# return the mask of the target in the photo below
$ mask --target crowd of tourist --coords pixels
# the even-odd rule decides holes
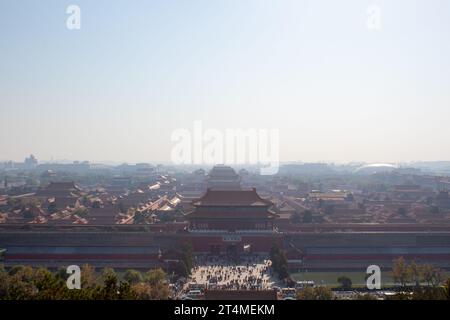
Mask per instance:
[[[236,258],[231,258],[228,256],[206,255],[208,256],[198,256],[196,264],[192,270],[191,283],[198,284],[210,289],[235,290],[253,290],[266,289],[271,287],[273,283],[271,279],[272,277],[271,262],[257,255],[247,255]]]

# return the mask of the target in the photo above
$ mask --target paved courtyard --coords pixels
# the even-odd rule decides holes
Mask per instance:
[[[258,255],[248,255],[242,256],[235,260],[222,256],[203,255],[196,257],[196,263],[193,269],[190,279],[191,287],[194,283],[211,289],[240,290],[254,290],[269,289],[276,284],[276,280],[273,276],[272,271],[270,267],[271,263],[268,259]]]

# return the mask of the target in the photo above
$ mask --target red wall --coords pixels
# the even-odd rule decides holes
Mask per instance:
[[[193,249],[194,253],[210,252],[213,245],[220,246],[221,253],[226,253],[227,247],[234,244],[238,251],[243,251],[243,246],[249,244],[252,252],[269,252],[275,241],[278,245],[282,245],[281,237],[274,235],[241,235],[237,234],[234,236],[239,236],[241,241],[226,241],[219,235],[191,235],[186,237],[192,244]]]

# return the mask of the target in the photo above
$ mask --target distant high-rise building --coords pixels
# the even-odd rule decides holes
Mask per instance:
[[[24,164],[26,168],[30,169],[34,169],[38,165],[38,161],[34,155],[32,154],[27,158],[25,158]]]

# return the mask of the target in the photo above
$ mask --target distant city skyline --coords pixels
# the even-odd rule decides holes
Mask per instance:
[[[334,1],[281,0],[209,1],[77,1],[47,2],[6,0],[0,3],[0,115],[3,121],[0,127],[0,161],[22,161],[32,153],[41,161],[56,159],[126,162],[170,162],[172,132],[180,128],[191,129],[194,121],[200,120],[209,128],[224,130],[228,128],[280,129],[280,161],[329,162],[342,163],[356,161],[371,163],[450,160],[450,58],[450,2],[443,0],[419,1],[356,0]],[[81,30],[70,30],[66,28],[67,6],[77,4],[81,10]],[[374,31],[367,27],[368,7],[376,5],[380,10],[380,29]]]
[[[116,166],[124,164],[132,165],[136,164],[167,165],[173,165],[178,166],[170,161],[145,160],[141,161],[111,160],[100,160],[94,161],[87,159],[40,159],[33,153],[32,153],[21,159],[0,159],[0,163],[6,163],[10,162],[17,163],[24,163],[29,157],[31,155],[35,156],[38,164],[69,164],[86,162],[92,165],[93,164]],[[374,162],[358,160],[346,161],[331,161],[315,160],[311,161],[297,160],[289,160],[287,161],[280,161],[280,165],[297,164],[319,164],[351,166],[366,165],[381,166],[390,165],[406,167],[410,165],[413,166],[416,164],[423,165],[427,163],[434,164],[446,164],[450,165],[450,160],[436,160],[426,161],[422,160],[414,161],[396,161]],[[215,164],[204,163],[200,164],[184,164],[178,165],[184,167],[212,167],[215,165],[224,165],[234,167],[258,166],[258,164],[240,163],[229,164],[217,163]]]

